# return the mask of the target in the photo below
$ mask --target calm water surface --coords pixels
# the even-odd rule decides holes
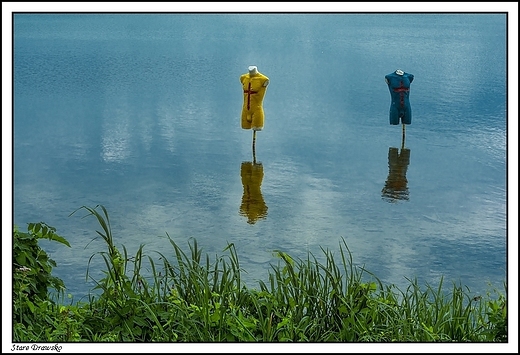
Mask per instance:
[[[235,243],[247,283],[255,287],[257,279],[266,279],[270,264],[277,264],[272,250],[282,250],[302,259],[309,252],[321,257],[320,246],[338,253],[343,238],[357,263],[375,274],[384,282],[406,287],[410,278],[436,285],[441,278],[466,285],[474,292],[486,292],[489,282],[500,289],[506,277],[506,195],[506,14],[401,14],[236,14],[154,14],[41,15],[19,14],[14,16],[14,188],[14,223],[24,228],[26,223],[44,221],[72,243],[70,249],[52,242],[43,244],[58,265],[55,271],[77,298],[87,293],[93,284],[84,282],[90,256],[106,249],[101,240],[92,241],[100,228],[94,218],[82,218],[86,211],[70,214],[82,206],[106,206],[117,246],[125,245],[132,255],[142,243],[153,258],[156,250],[174,258],[167,234],[183,247],[193,238],[209,255],[220,255],[228,243]],[[252,132],[239,128],[243,95],[239,77],[253,64],[271,80],[264,100],[265,124],[252,150]],[[383,77],[399,68],[415,76],[410,92],[413,117],[403,136],[402,127],[389,125],[390,94]],[[92,271],[102,268],[102,257],[93,257]]]

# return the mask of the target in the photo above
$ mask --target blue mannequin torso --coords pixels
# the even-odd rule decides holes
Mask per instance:
[[[396,73],[400,71],[397,71],[385,76],[385,81],[387,82],[390,92],[392,101],[389,114],[390,124],[395,125],[399,124],[399,119],[404,124],[411,124],[411,120],[412,116],[411,107],[409,100],[409,95],[410,85],[414,78],[412,74],[401,72],[402,76]]]

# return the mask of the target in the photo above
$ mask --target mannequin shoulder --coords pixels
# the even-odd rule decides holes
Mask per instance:
[[[263,74],[260,74],[261,82],[262,82],[262,86],[267,87],[267,86],[269,83],[269,78]]]

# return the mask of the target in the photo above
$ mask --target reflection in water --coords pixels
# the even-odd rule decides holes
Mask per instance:
[[[102,137],[102,157],[105,162],[123,162],[128,156],[130,151],[131,133],[131,126],[129,122],[129,117],[125,115],[122,109],[115,112],[107,112],[106,116],[107,118],[103,120]]]
[[[264,173],[263,172],[263,164],[254,162],[242,162],[241,167],[241,177],[243,188],[242,202],[240,208],[240,215],[247,217],[248,219],[247,223],[251,224],[255,224],[257,220],[266,217],[268,208],[262,195],[261,188]]]
[[[389,202],[397,202],[397,200],[409,200],[409,193],[407,184],[408,182],[406,175],[407,169],[410,162],[410,149],[404,147],[404,143],[399,153],[399,148],[391,147],[389,148],[388,157],[389,172],[388,177],[382,190],[382,198]]]

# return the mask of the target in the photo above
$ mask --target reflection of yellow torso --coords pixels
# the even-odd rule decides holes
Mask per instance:
[[[261,188],[263,177],[263,166],[260,164],[254,164],[251,162],[243,162],[241,166],[241,178],[243,186],[243,191],[242,202],[240,208],[240,214],[247,217],[250,224],[254,224],[258,219],[263,218],[267,215],[267,206],[262,195]]]
[[[240,82],[242,83],[243,93],[243,103],[241,119],[241,124],[243,129],[250,129],[261,130],[264,125],[264,113],[262,105],[267,88],[265,85],[269,78],[260,73],[253,75],[247,74],[240,75]]]

